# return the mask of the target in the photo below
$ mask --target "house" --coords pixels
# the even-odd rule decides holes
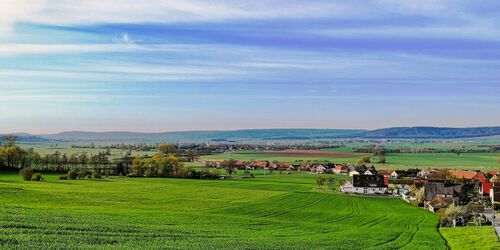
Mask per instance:
[[[459,195],[462,190],[462,185],[449,182],[444,182],[431,181],[424,183],[424,204],[427,208],[431,201],[438,197],[441,198],[449,198],[453,199],[453,204],[459,204]]]
[[[413,181],[414,186],[418,189],[423,188],[425,184],[428,181],[425,179],[421,179],[415,178]]]
[[[237,160],[235,163],[235,167],[239,170],[246,170],[247,168],[247,166],[251,165],[248,162],[240,160]]]
[[[426,204],[426,208],[432,212],[436,212],[440,209],[443,208],[447,208],[449,205],[454,204],[454,199],[449,197],[437,197],[433,199]]]
[[[251,165],[256,169],[264,169],[268,167],[269,163],[268,161],[257,161],[259,162],[255,162]]]
[[[367,171],[363,172],[364,175],[373,175],[373,173],[369,170],[365,170]]]
[[[335,174],[347,174],[348,172],[348,167],[344,165],[337,165],[333,168],[332,169],[332,173]]]
[[[468,179],[470,180],[474,178],[477,174],[477,172],[476,171],[472,171],[456,170],[448,170],[449,174],[453,176],[457,179]]]
[[[302,163],[299,168],[301,172],[302,171],[309,171],[311,170],[311,166],[307,163]]]
[[[494,177],[492,176],[500,175],[500,171],[495,171],[491,170],[493,171],[488,171],[487,173],[487,177],[490,178]]]
[[[490,197],[493,205],[494,204],[500,204],[500,182],[495,182],[497,183],[493,183],[493,185],[490,191]]]
[[[472,177],[473,180],[477,180],[481,183],[483,183],[487,182],[487,178],[482,172],[478,171],[475,173],[477,174]]]
[[[326,171],[326,167],[325,167],[322,165],[316,165],[311,168],[311,172],[317,173],[320,174],[324,173]]]
[[[354,170],[349,172],[349,176],[359,175],[360,173]]]
[[[384,182],[384,177],[385,176],[376,174],[377,175],[354,175],[353,178],[353,193],[360,194],[383,194],[387,193],[387,186]]]
[[[490,194],[491,189],[493,185],[493,183],[489,182],[481,182],[479,186],[479,194],[483,196],[489,196]]]
[[[354,188],[352,183],[346,180],[345,182],[344,180],[342,184],[341,182],[340,188],[341,192],[346,193],[353,193]]]
[[[288,163],[280,163],[282,164],[278,164],[278,169],[290,170],[294,170],[294,168],[292,164]]]
[[[378,174],[384,175],[385,177],[392,178],[397,178],[398,176],[397,172],[395,170],[383,169],[379,169],[378,172]]]

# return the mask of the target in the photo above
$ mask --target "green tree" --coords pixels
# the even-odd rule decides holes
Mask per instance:
[[[323,189],[323,186],[325,182],[325,179],[321,176],[319,176],[316,181],[317,184],[319,189]]]
[[[474,223],[477,225],[475,226],[480,226],[481,224],[481,218],[480,214],[484,212],[484,208],[483,204],[477,203],[470,203],[465,207],[467,215],[469,215]]]
[[[385,155],[380,155],[378,156],[379,160],[378,158],[378,163],[386,163],[386,159]]]
[[[133,160],[131,170],[132,175],[137,176],[142,176],[144,175],[144,171],[142,159],[139,157],[137,157]]]
[[[356,159],[355,166],[356,167],[360,167],[365,166],[365,161],[362,159],[358,159],[357,161]]]
[[[330,190],[333,190],[334,189],[334,185],[336,181],[334,177],[330,176],[327,181],[328,186]]]
[[[440,209],[438,214],[439,214],[441,225],[445,225],[444,226],[448,225],[454,227],[456,227],[458,220],[462,220],[462,222],[465,215],[466,215],[466,211],[465,207],[453,204],[452,204],[446,208],[442,209]]]
[[[177,153],[177,151],[174,145],[172,144],[162,144],[158,145],[158,150],[164,154],[165,155],[173,155]]]

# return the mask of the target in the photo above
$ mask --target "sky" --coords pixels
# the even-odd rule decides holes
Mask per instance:
[[[500,2],[496,0],[474,1],[457,0],[443,1],[356,0],[342,1],[263,0],[243,1],[231,0],[179,1],[157,0],[0,0],[0,133],[26,132],[36,134],[55,133],[63,131],[131,131],[152,132],[262,128],[357,128],[370,129],[398,126],[442,126],[463,127],[500,125]]]

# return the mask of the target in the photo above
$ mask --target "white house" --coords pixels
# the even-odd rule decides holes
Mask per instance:
[[[313,172],[321,174],[325,172],[326,171],[326,167],[325,167],[322,165],[318,165],[314,167],[313,168]]]
[[[388,189],[384,179],[384,175],[354,175],[353,178],[353,193],[358,194],[363,194],[367,195],[374,194],[383,194],[387,193]]]
[[[340,187],[341,192],[346,193],[353,193],[353,188],[354,188],[351,182],[347,181],[345,181]]]

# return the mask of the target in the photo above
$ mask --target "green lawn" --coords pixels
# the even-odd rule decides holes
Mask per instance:
[[[487,250],[500,249],[500,244],[492,226],[484,226],[482,227],[468,227],[446,228],[441,228],[440,231],[447,241],[449,245],[452,249],[465,249],[463,250],[482,249]]]
[[[345,196],[328,190],[317,191],[314,183],[318,175],[302,174],[282,174],[264,175],[259,172],[256,178],[243,178],[239,176],[226,180],[198,180],[114,177],[109,179],[60,181],[54,175],[46,176],[45,182],[22,182],[17,174],[0,174],[0,248],[79,249],[101,249],[105,248],[128,249],[303,249],[446,249],[446,244],[436,228],[437,216],[429,212],[409,205],[395,198]]]

